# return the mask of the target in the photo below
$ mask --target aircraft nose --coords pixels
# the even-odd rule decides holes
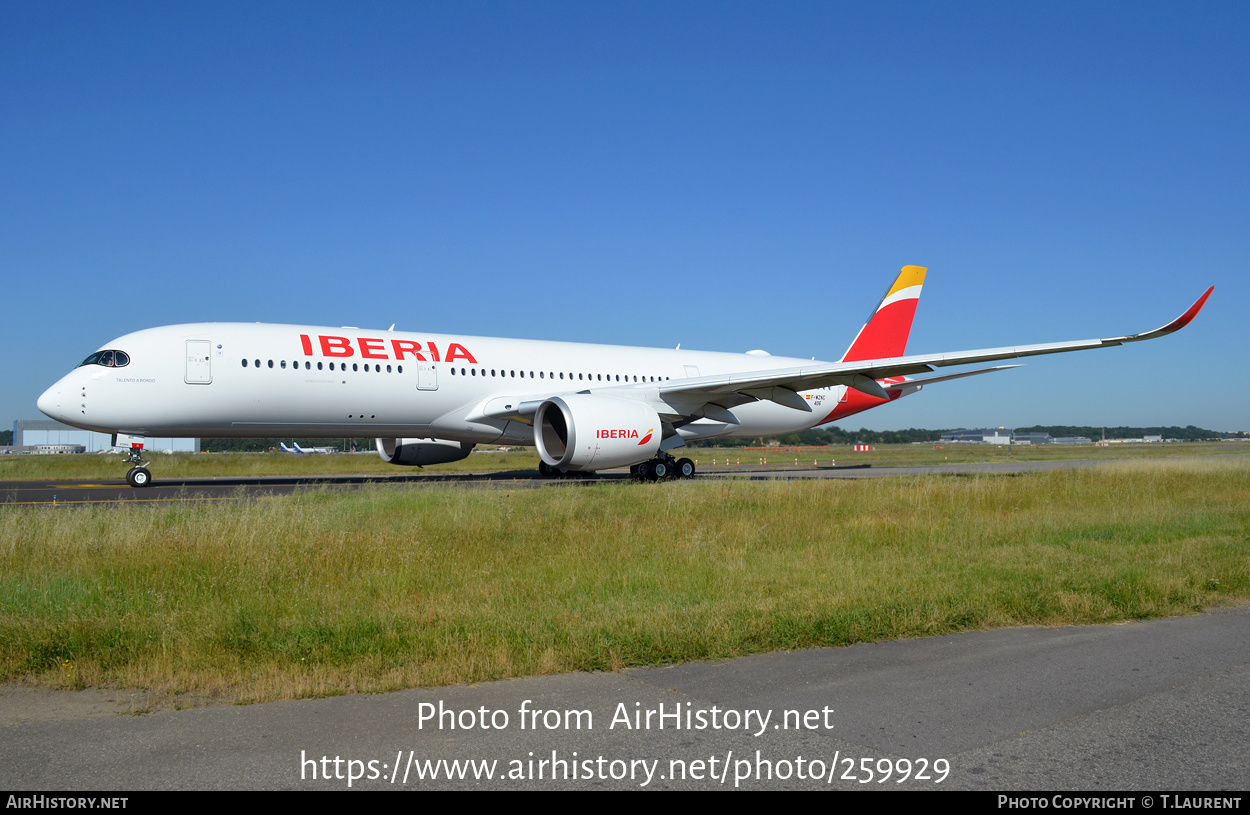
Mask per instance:
[[[40,411],[51,418],[58,420],[62,420],[60,409],[61,401],[61,383],[58,382],[42,394],[37,401],[37,406]]]

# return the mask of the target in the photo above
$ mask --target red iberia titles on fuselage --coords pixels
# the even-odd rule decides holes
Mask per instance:
[[[304,356],[313,357],[315,347],[319,348],[322,356],[336,358],[346,358],[358,355],[361,359],[402,360],[409,357],[418,361],[449,362],[461,359],[476,365],[478,360],[460,343],[449,343],[444,354],[440,354],[438,346],[433,340],[424,343],[424,353],[422,342],[405,339],[389,339],[389,350],[385,338],[355,337],[355,346],[351,338],[329,335],[318,335],[316,346],[309,334],[299,334]]]

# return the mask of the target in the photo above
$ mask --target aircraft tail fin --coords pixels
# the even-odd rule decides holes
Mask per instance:
[[[846,362],[898,357],[904,354],[927,268],[909,265],[904,267],[857,335],[841,361]]]

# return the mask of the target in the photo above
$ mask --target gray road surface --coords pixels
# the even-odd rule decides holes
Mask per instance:
[[[598,674],[565,675],[375,695],[119,716],[108,692],[60,695],[12,687],[0,688],[0,787],[32,789],[274,789],[347,788],[349,774],[363,774],[352,789],[900,788],[1154,790],[1246,789],[1250,783],[1250,605],[1191,617],[1082,628],[1022,628],[741,658],[729,661]],[[477,761],[461,778],[446,778],[451,761]],[[682,712],[659,730],[659,706],[665,713]],[[906,759],[912,778],[897,784]],[[877,782],[888,761],[892,776]]]
[[[182,500],[207,501],[229,501],[245,496],[289,494],[302,489],[352,489],[367,484],[383,484],[483,486],[505,485],[509,488],[588,484],[599,482],[628,482],[628,470],[616,470],[564,479],[546,479],[529,470],[487,473],[440,473],[436,471],[390,475],[353,475],[192,478],[161,478],[158,472],[152,486],[141,489],[130,488],[123,479],[84,481],[0,481],[0,504],[31,505],[41,504],[76,505],[99,502],[137,504]],[[774,467],[706,468],[697,478],[728,478],[753,480],[834,479],[874,478],[937,474],[958,475],[1023,473],[1057,469],[1081,469],[1116,463],[1104,460],[1063,460],[1032,462],[991,462],[897,467],[845,466],[787,470]]]

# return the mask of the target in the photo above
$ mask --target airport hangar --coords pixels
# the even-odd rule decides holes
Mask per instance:
[[[13,427],[12,447],[0,448],[5,453],[49,453],[72,452],[99,453],[113,450],[111,434],[79,429],[51,419],[15,420]],[[145,442],[145,451],[170,453],[177,452],[200,453],[200,440],[196,438],[148,438]]]

